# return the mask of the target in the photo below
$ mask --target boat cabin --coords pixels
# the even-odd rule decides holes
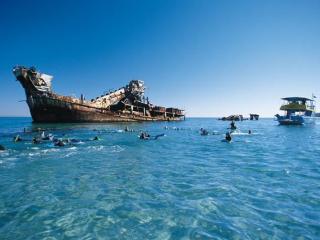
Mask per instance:
[[[300,97],[286,97],[288,98],[283,98],[281,99],[285,101],[284,103],[280,108],[280,110],[288,112],[287,113],[287,115],[291,115],[293,114],[300,115],[311,116],[314,111],[315,111],[314,100],[308,98]]]

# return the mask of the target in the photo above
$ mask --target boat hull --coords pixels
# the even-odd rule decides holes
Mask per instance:
[[[288,118],[283,116],[276,116],[278,121],[280,125],[297,125],[314,124],[316,120],[316,118],[315,117],[301,116],[297,116]]]
[[[160,116],[148,116],[141,113],[128,113],[113,111],[106,109],[97,108],[82,104],[68,102],[58,99],[45,96],[33,96],[31,95],[27,97],[27,101],[33,121],[39,123],[58,123],[62,122],[66,123],[81,122],[126,122],[149,121],[177,121],[182,120],[182,118],[173,116],[168,117]]]

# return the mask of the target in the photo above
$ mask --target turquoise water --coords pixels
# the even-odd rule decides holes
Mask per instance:
[[[238,133],[234,135],[232,143],[221,142],[228,123],[212,119],[188,119],[183,122],[116,124],[74,124],[46,125],[31,124],[31,118],[0,118],[0,143],[9,150],[0,153],[0,239],[265,239],[320,239],[320,125],[293,127],[279,126],[271,119],[264,119],[257,121],[245,121],[237,124],[242,133],[252,130],[252,135]],[[23,134],[22,129],[48,128],[47,132],[59,137],[80,139],[84,142],[62,147],[55,147],[49,142],[36,145],[31,144],[30,140],[37,132]],[[165,133],[165,136],[155,140],[140,140],[137,136],[142,129],[153,135]],[[218,131],[218,135],[200,136],[199,131],[202,126],[211,132]],[[13,144],[12,139],[18,132],[25,141]],[[126,125],[136,132],[122,132]],[[99,136],[101,141],[87,141],[95,136]]]

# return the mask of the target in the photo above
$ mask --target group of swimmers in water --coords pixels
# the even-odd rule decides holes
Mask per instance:
[[[63,146],[75,144],[80,143],[86,141],[93,141],[102,140],[97,136],[96,136],[91,139],[81,140],[73,138],[64,138],[66,139],[60,138],[56,138],[52,133],[46,134],[44,130],[43,130],[40,135],[32,137],[31,142],[33,144],[40,144],[46,142],[52,142],[55,147],[63,147]],[[139,136],[140,140],[156,140],[160,137],[164,136],[164,134],[160,134],[158,135],[152,136],[146,132],[141,132]],[[23,139],[19,134],[13,137],[13,142],[18,143],[18,142],[29,141],[31,140],[29,140]],[[131,129],[130,129],[126,126],[124,130],[122,131],[127,132],[135,132],[135,130]],[[2,145],[0,143],[0,151],[4,151],[7,149]],[[30,133],[25,129],[22,131],[25,133]],[[39,132],[42,129],[38,129]]]
[[[82,140],[66,138],[67,139],[58,138],[54,137],[54,135],[50,133],[46,135],[44,129],[39,136],[35,137],[34,136],[31,140],[32,144],[40,144],[40,143],[49,141],[53,143],[54,146],[58,147],[62,147],[67,145],[79,143],[85,141],[96,141],[101,139],[97,136],[93,137],[92,139]],[[225,135],[224,142],[231,142],[232,140],[232,133],[233,133],[237,130],[237,126],[233,120],[230,124],[229,130]],[[165,136],[165,134],[161,134],[153,136],[151,136],[148,132],[142,131],[141,131],[138,137],[142,140],[156,140],[161,137]],[[25,140],[20,137],[20,135],[16,135],[13,139],[13,141],[17,143],[18,142],[24,141]],[[200,135],[205,136],[209,135],[209,133],[206,129],[202,128],[200,130]],[[136,130],[130,129],[129,129],[127,125],[123,131],[126,132],[133,132]],[[0,145],[0,151],[3,151],[7,149],[2,145]],[[213,135],[219,135],[219,133],[217,132],[213,132]],[[253,133],[250,129],[248,132],[249,135]],[[181,129],[175,127],[171,129],[177,130]],[[26,129],[24,129],[24,133],[27,133]],[[169,129],[166,125],[165,129]],[[38,129],[39,132],[42,129]]]
[[[232,135],[231,137],[232,133],[233,133],[237,130],[237,126],[236,126],[234,121],[233,120],[230,124],[230,127],[228,129],[231,131],[226,132],[225,137],[224,142],[231,142],[232,140]],[[205,136],[209,135],[209,133],[206,129],[202,128],[200,130],[200,135]],[[248,130],[248,133],[249,135],[253,133],[252,132],[251,130]],[[218,134],[217,132],[213,132],[213,135],[217,135]]]
[[[45,131],[41,131],[43,132],[39,135],[41,136],[34,136],[31,141],[33,145],[34,144],[40,144],[44,142],[52,142],[54,146],[61,147],[68,145],[82,142],[83,140],[76,139],[72,138],[73,139],[68,138],[64,139],[60,138],[56,138],[53,134],[49,133],[50,134],[45,134]],[[29,141],[22,138],[20,135],[16,135],[13,139],[14,142],[16,143],[24,141]],[[95,138],[84,140],[87,141],[94,141],[99,140],[101,139],[97,136],[93,137]],[[0,145],[0,150],[5,150],[4,146]]]

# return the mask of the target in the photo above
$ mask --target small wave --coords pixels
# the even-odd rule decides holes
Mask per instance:
[[[69,157],[76,154],[76,152],[69,152],[71,153],[67,153],[64,157]]]
[[[108,146],[107,147],[105,146],[99,145],[101,146],[88,146],[87,148],[88,150],[97,151],[101,151],[106,150],[106,152],[116,153],[124,151],[124,148],[118,145]]]
[[[88,146],[87,149],[97,151],[101,151],[106,147],[99,145],[101,146]]]
[[[6,150],[4,151],[0,151],[0,157],[4,157],[9,156],[9,152]]]
[[[6,160],[13,161],[19,159],[16,157],[8,157],[10,158],[6,158]]]
[[[56,152],[60,150],[56,148],[49,148],[51,149],[45,149],[40,151],[45,154],[52,152]]]
[[[38,156],[42,153],[39,152],[35,152],[37,153],[28,153],[28,156],[33,157],[34,156]]]
[[[111,152],[120,152],[124,151],[124,148],[118,145],[113,145],[115,146],[111,146]]]
[[[253,133],[249,134],[248,132],[242,132],[238,131],[240,132],[232,132],[231,135],[250,135]]]

